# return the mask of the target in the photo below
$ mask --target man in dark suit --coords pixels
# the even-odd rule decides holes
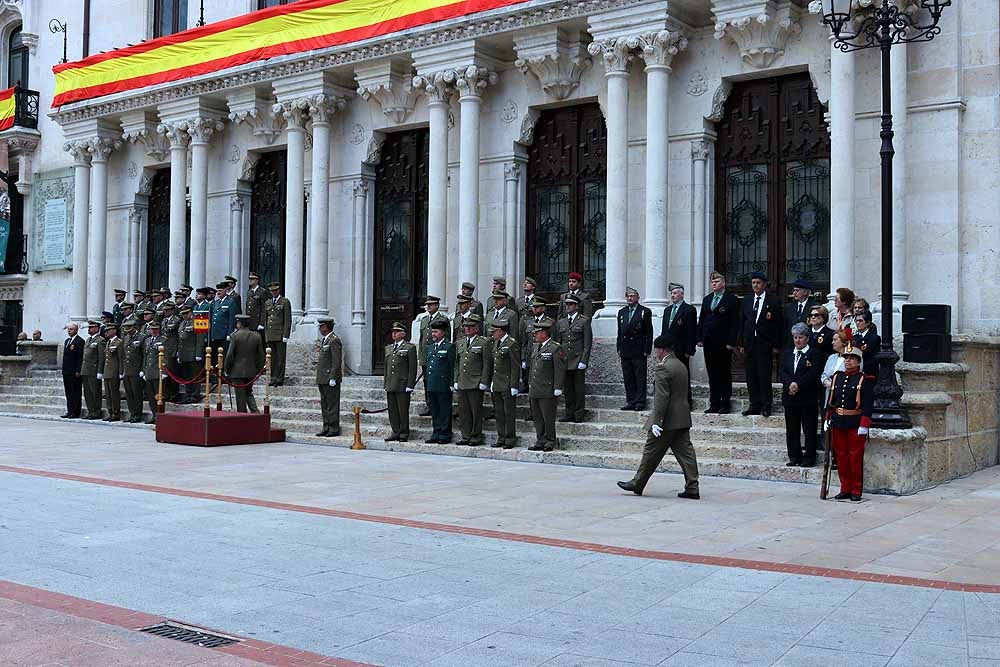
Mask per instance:
[[[703,348],[710,389],[709,407],[704,412],[727,414],[731,411],[732,377],[732,355],[738,345],[740,318],[740,299],[726,290],[725,276],[717,271],[710,274],[711,293],[704,297],[697,333],[697,345]]]
[[[683,284],[669,283],[671,304],[664,309],[661,328],[661,335],[670,334],[675,344],[673,350],[674,356],[689,370],[688,381],[689,379],[688,394],[689,404],[692,403],[690,387],[690,358],[696,352],[697,336],[697,313],[693,305],[684,302],[685,292]]]
[[[78,324],[71,323],[66,326],[68,335],[64,343],[62,365],[62,372],[66,402],[66,413],[60,417],[73,419],[80,418],[81,414],[82,380],[80,373],[83,359],[84,341],[78,334]]]
[[[751,276],[752,293],[743,299],[741,322],[742,333],[741,342],[741,351],[745,356],[745,369],[750,402],[749,406],[742,414],[746,416],[758,414],[770,416],[772,409],[771,379],[773,366],[773,354],[780,349],[783,336],[782,309],[779,298],[766,292],[766,278],[763,273],[753,272]]]
[[[820,389],[820,376],[826,360],[819,351],[809,347],[810,333],[806,324],[796,322],[790,329],[793,346],[781,352],[779,368],[779,378],[783,386],[782,401],[785,417],[787,450],[789,459],[787,466],[813,467],[816,461],[818,405]],[[804,450],[801,442],[804,433]]]
[[[639,303],[639,294],[637,290],[627,286],[625,294],[627,305],[619,310],[618,317],[616,346],[621,362],[626,395],[626,401],[621,410],[645,410],[647,394],[647,359],[651,351],[653,336],[652,311]]]
[[[813,286],[808,280],[800,279],[794,282],[792,288],[793,301],[785,305],[783,310],[784,334],[785,338],[783,348],[791,348],[793,343],[790,331],[792,326],[796,323],[810,324],[809,318],[812,307],[818,304],[811,296]]]

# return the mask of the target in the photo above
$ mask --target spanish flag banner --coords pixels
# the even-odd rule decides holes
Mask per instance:
[[[69,103],[176,81],[270,58],[352,43],[436,22],[521,3],[528,0],[300,0],[292,3],[265,9],[128,47],[90,56],[83,60],[55,65],[53,69],[56,81],[53,108]]]
[[[14,92],[16,88],[12,87],[0,92],[0,131],[8,129],[14,125],[16,105]]]

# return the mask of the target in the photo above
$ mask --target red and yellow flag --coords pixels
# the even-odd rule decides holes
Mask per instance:
[[[0,131],[8,129],[14,125],[16,102],[14,93],[16,88],[12,87],[0,92]]]
[[[53,108],[69,103],[179,80],[269,58],[351,43],[449,19],[520,3],[527,0],[300,0],[293,3],[265,9],[128,47],[94,55],[79,61],[54,65],[53,70],[56,80]]]

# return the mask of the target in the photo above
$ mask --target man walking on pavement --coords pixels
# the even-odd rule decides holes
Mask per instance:
[[[224,370],[226,376],[235,388],[237,412],[259,413],[253,393],[252,382],[264,366],[266,361],[264,348],[260,336],[248,329],[249,315],[236,315],[236,330],[231,334],[228,348],[225,355]]]

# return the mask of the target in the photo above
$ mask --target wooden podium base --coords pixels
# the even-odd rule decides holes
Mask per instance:
[[[157,442],[207,447],[278,442],[285,441],[285,431],[281,429],[272,429],[270,425],[270,415],[220,411],[211,411],[207,418],[202,409],[197,411],[161,413],[157,415],[155,432]]]

